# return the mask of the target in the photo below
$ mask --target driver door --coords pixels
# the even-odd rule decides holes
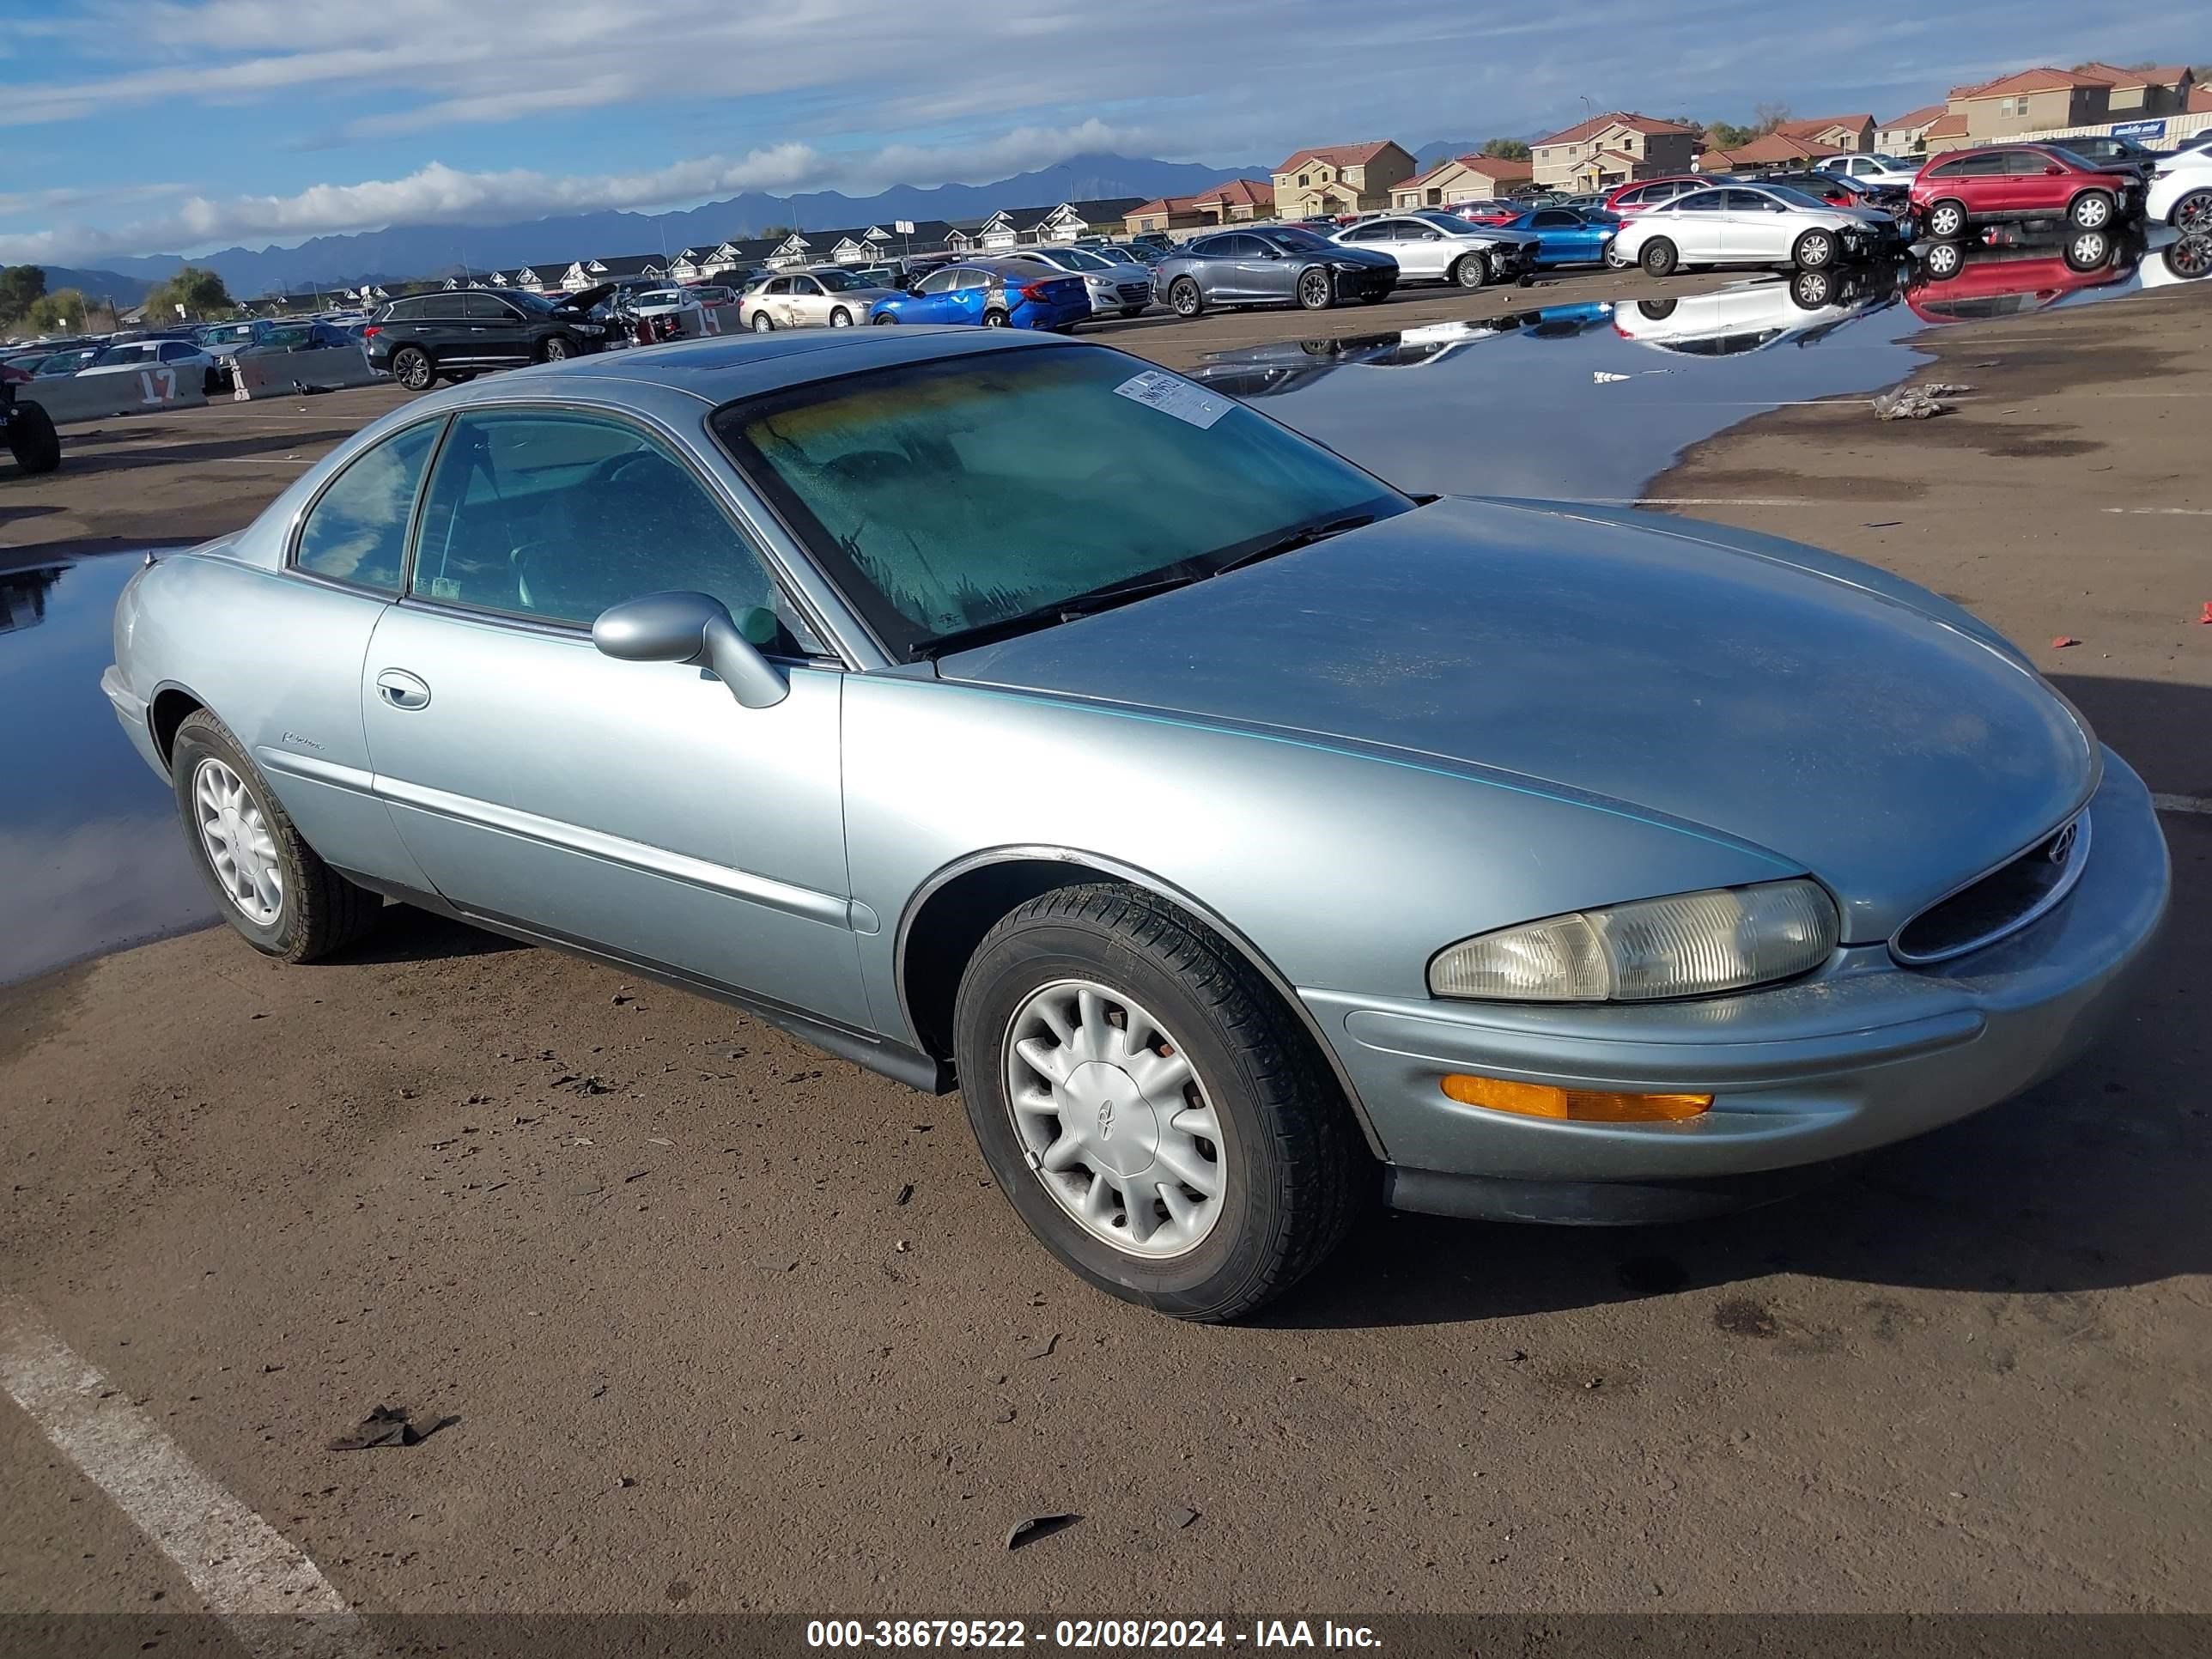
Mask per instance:
[[[785,615],[775,582],[698,473],[659,439],[614,416],[519,408],[461,412],[434,462],[402,599],[382,611],[362,663],[360,708],[375,784],[410,855],[440,895],[465,913],[721,988],[738,988],[863,1031],[870,1028],[848,901],[839,775],[842,672],[789,621],[763,647],[788,674],[790,696],[772,708],[743,708],[723,684],[696,665],[618,661],[595,650],[588,628],[607,605],[653,592],[684,588],[712,593],[739,617],[757,607]]]

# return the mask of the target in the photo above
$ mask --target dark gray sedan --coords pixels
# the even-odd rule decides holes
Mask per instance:
[[[1195,318],[1209,307],[1292,303],[1309,310],[1326,309],[1348,299],[1373,303],[1386,297],[1400,278],[1396,258],[1379,250],[1340,245],[1300,226],[1280,226],[1225,232],[1196,239],[1159,263],[1154,272],[1154,290],[1180,317]]]

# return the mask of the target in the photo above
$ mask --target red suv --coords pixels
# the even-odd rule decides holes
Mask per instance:
[[[1626,216],[1655,207],[1676,197],[1711,187],[1717,179],[1711,175],[1682,175],[1630,183],[1613,188],[1603,204],[1609,210]]]
[[[2062,217],[2076,230],[2107,230],[2141,209],[2144,187],[2140,172],[2129,164],[2094,164],[2055,145],[2015,145],[1973,149],[1944,156],[1924,166],[1911,186],[1910,198],[1929,235],[1941,241],[1959,238],[1973,224],[1999,221]]]

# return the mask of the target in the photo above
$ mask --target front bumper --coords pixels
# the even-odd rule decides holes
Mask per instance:
[[[1301,993],[1348,1076],[1392,1169],[1393,1201],[1401,1207],[1514,1218],[1595,1222],[1672,1218],[1734,1206],[1788,1184],[1791,1175],[1921,1133],[2006,1099],[2057,1070],[2087,1047],[2119,1012],[2166,911],[2170,879],[2166,844],[2142,781],[2107,750],[2104,782],[2090,805],[2096,841],[2070,896],[2033,925],[1978,951],[1929,969],[1900,969],[1883,945],[1846,948],[1817,977],[1763,992],[1674,1003],[1604,1006],[1395,1001],[1316,990]],[[1604,1091],[1714,1093],[1712,1109],[1686,1122],[1621,1125],[1521,1117],[1454,1103],[1441,1093],[1441,1078],[1454,1071]]]

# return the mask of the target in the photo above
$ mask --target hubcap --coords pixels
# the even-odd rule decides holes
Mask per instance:
[[[773,327],[772,321],[765,314],[757,313],[753,320],[752,325],[754,331],[764,332],[770,331]]]
[[[842,311],[832,314],[830,324],[833,327],[850,326],[851,320],[850,316]]]
[[[1302,291],[1308,305],[1316,307],[1328,297],[1328,278],[1319,273],[1311,273],[1304,280]]]
[[[2102,263],[2107,250],[2106,242],[2101,233],[2090,232],[2078,235],[2072,243],[2072,252],[2075,264],[2085,266],[2094,266]]]
[[[1930,228],[1938,234],[1947,235],[1954,234],[1959,229],[1962,216],[1957,210],[1946,207],[1937,210],[1930,220]]]
[[[248,920],[263,927],[275,924],[283,907],[282,876],[275,843],[265,825],[259,807],[238,775],[222,761],[210,757],[198,763],[194,781],[195,811],[203,845],[225,896]]]
[[[1938,275],[1947,275],[1957,268],[1960,261],[1960,255],[1955,248],[1946,246],[1931,250],[1929,256],[1929,264],[1931,270]]]
[[[1031,993],[1010,1020],[1005,1042],[1005,1076],[1011,1115],[1030,1167],[1061,1208],[1085,1231],[1124,1254],[1152,1259],[1182,1255],[1204,1241],[1220,1218],[1225,1186],[1218,1119],[1181,1045],[1147,1011],[1125,995],[1093,981],[1061,980]]]
[[[2109,208],[2103,198],[2094,196],[2083,198],[2077,210],[2077,222],[2085,226],[2100,226],[2109,214]]]
[[[2174,218],[2176,228],[2191,231],[2212,228],[2212,191],[2193,195],[2185,199],[2176,210]]]

